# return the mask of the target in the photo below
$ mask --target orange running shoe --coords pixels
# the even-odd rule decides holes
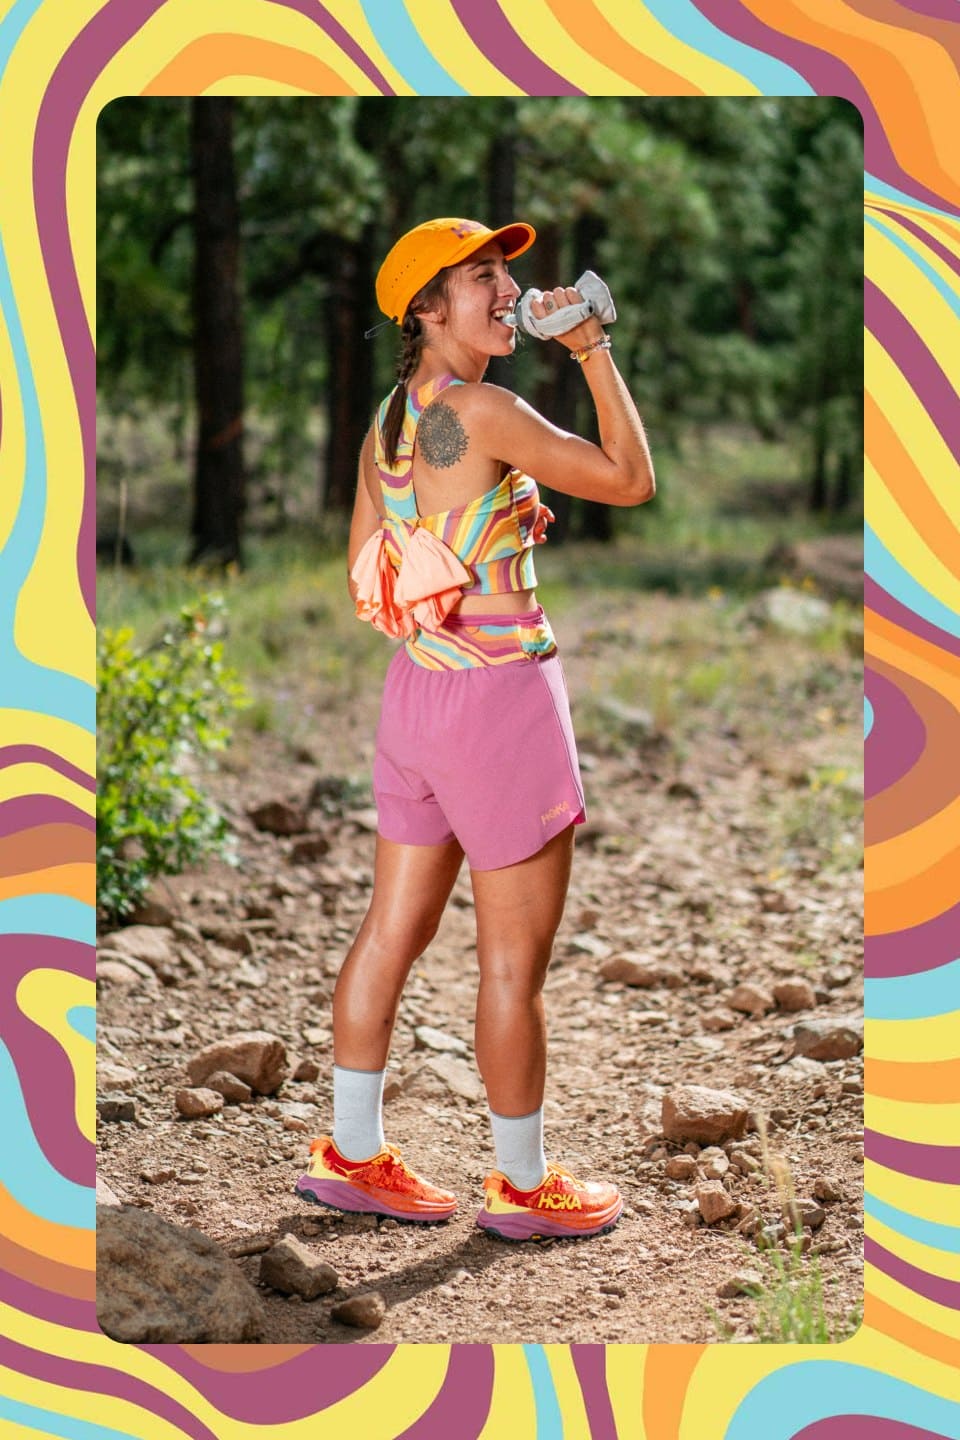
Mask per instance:
[[[341,1155],[330,1137],[324,1136],[313,1140],[310,1147],[311,1157],[307,1172],[298,1179],[294,1190],[305,1200],[349,1212],[381,1214],[404,1222],[433,1223],[447,1220],[456,1211],[457,1199],[452,1193],[434,1186],[420,1177],[403,1162],[396,1147],[388,1146],[369,1159],[352,1161]]]
[[[525,1240],[555,1237],[582,1238],[603,1233],[613,1228],[620,1217],[623,1206],[622,1198],[615,1185],[605,1182],[581,1182],[560,1165],[549,1161],[546,1177],[539,1187],[528,1191],[518,1190],[502,1172],[492,1171],[484,1180],[485,1206],[477,1215],[478,1226],[506,1240]]]

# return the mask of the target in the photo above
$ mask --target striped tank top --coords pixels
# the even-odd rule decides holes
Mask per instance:
[[[391,396],[386,397],[379,409],[375,429],[375,460],[382,495],[383,527],[371,541],[380,550],[379,573],[388,588],[393,582],[395,633],[404,634],[407,653],[415,663],[430,669],[458,669],[507,663],[553,653],[556,641],[541,607],[525,615],[449,614],[450,607],[463,595],[503,594],[535,588],[534,531],[541,505],[535,480],[518,470],[510,470],[493,488],[463,505],[425,516],[419,515],[412,483],[412,459],[418,422],[424,409],[449,385],[465,383],[447,374],[409,392],[395,463],[388,465],[383,449],[382,430]]]

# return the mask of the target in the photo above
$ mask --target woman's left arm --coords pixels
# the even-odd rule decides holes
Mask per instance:
[[[356,600],[356,586],[350,578],[350,572],[363,545],[382,526],[382,519],[372,500],[367,477],[375,474],[373,466],[373,433],[371,428],[366,437],[361,451],[358,469],[358,481],[349,537],[347,562],[348,584],[351,600]]]

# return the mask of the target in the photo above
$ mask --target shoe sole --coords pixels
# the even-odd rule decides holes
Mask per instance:
[[[476,1223],[485,1233],[502,1240],[514,1243],[552,1239],[571,1240],[589,1239],[612,1231],[620,1220],[622,1213],[622,1204],[616,1213],[595,1228],[583,1229],[574,1229],[547,1217],[520,1213],[493,1215],[482,1209],[476,1217]]]
[[[345,1191],[338,1182],[319,1180],[304,1175],[295,1184],[293,1192],[308,1203],[318,1204],[343,1213],[372,1214],[396,1220],[401,1223],[422,1224],[444,1223],[456,1213],[455,1207],[452,1211],[436,1214],[413,1214],[376,1201],[356,1190]]]

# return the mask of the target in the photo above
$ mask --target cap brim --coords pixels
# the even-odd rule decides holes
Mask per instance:
[[[534,242],[536,235],[534,228],[524,222],[517,222],[486,233],[481,233],[470,236],[451,258],[446,263],[450,266],[461,263],[477,250],[494,241],[500,245],[506,260],[512,259],[526,251]]]
[[[508,226],[495,230],[490,238],[498,240],[504,252],[505,259],[509,260],[518,256],[526,251],[534,242],[536,238],[536,232],[534,228],[524,222],[516,222]]]

